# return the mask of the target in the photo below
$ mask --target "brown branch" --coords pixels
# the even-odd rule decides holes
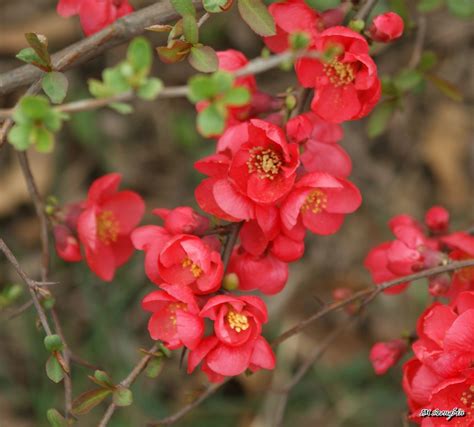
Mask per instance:
[[[159,348],[156,342],[147,352],[148,354],[144,356],[140,360],[134,367],[124,380],[122,380],[120,384],[125,388],[129,388],[141,373],[146,367],[150,360],[154,357],[153,355]],[[97,427],[103,427],[107,426],[117,407],[114,403],[111,403],[107,409]]]
[[[99,32],[75,43],[52,56],[52,62],[54,70],[63,71],[69,69],[95,57],[110,49],[127,41],[136,36],[145,32],[145,28],[155,24],[163,24],[179,18],[179,16],[169,2],[156,2],[156,3],[126,16]],[[0,95],[6,94],[19,87],[27,85],[41,78],[43,72],[37,68],[30,65],[25,65],[0,75]],[[202,1],[195,0],[194,4],[197,10],[202,10]]]
[[[33,304],[33,299],[32,301],[31,299],[26,302],[20,306],[9,311],[7,316],[7,320],[11,320],[19,316],[29,309]]]
[[[372,10],[375,6],[377,2],[377,0],[366,0],[366,1],[363,5],[354,16],[353,19],[356,20],[364,20],[368,17]]]
[[[418,19],[417,33],[411,57],[408,64],[408,68],[413,69],[417,67],[421,58],[422,53],[427,31],[427,20],[425,15],[421,14]]]
[[[224,274],[227,269],[233,249],[235,245],[241,228],[244,222],[240,222],[232,225],[231,231],[227,238],[223,251],[222,258],[224,269]]]

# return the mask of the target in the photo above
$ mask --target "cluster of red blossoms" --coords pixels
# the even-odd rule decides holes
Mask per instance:
[[[321,14],[308,7],[303,0],[291,0],[269,6],[277,27],[277,35],[263,39],[271,51],[280,52],[289,48],[292,37],[302,32],[309,41],[307,57],[302,57],[294,64],[298,79],[304,87],[316,89],[310,111],[287,119],[281,100],[259,91],[254,76],[238,77],[233,84],[246,87],[252,95],[249,105],[229,109],[225,132],[219,134],[215,153],[196,162],[195,169],[207,176],[195,190],[196,203],[219,224],[213,228],[209,220],[188,207],[172,209],[156,209],[152,212],[163,221],[163,225],[138,226],[145,211],[144,201],[133,191],[118,191],[120,176],[113,173],[97,179],[92,185],[86,200],[65,207],[52,215],[57,252],[65,261],[76,262],[85,259],[92,271],[105,281],[113,280],[116,269],[127,261],[135,249],[145,252],[145,274],[159,288],[145,297],[142,303],[143,309],[152,313],[148,326],[151,338],[162,341],[169,349],[187,348],[188,352],[188,371],[192,372],[199,364],[213,383],[249,370],[273,369],[275,362],[273,351],[262,335],[262,325],[267,322],[267,308],[262,298],[245,292],[254,290],[270,296],[280,292],[288,280],[288,265],[304,255],[304,238],[307,230],[317,235],[328,235],[339,231],[346,215],[357,210],[361,203],[360,191],[348,180],[352,166],[350,157],[338,144],[344,135],[340,123],[365,117],[379,100],[381,86],[375,64],[369,55],[369,45],[366,37],[341,25],[344,15],[341,10],[332,10]],[[62,16],[79,15],[86,35],[95,32],[132,10],[127,0],[61,0],[57,7]],[[370,39],[387,42],[401,35],[404,25],[397,15],[387,14],[375,19],[366,35]],[[230,50],[218,53],[220,70],[235,71],[249,62],[241,52]],[[236,231],[238,243],[231,249],[222,229]]]
[[[445,302],[435,302],[424,311],[418,320],[415,334],[406,340],[402,339],[376,343],[369,354],[376,374],[383,374],[407,353],[410,342],[414,356],[403,365],[403,387],[408,399],[411,420],[424,426],[447,425],[446,417],[422,418],[422,409],[448,411],[458,408],[457,414],[449,421],[449,425],[474,426],[470,420],[474,414],[474,375],[472,366],[474,358],[474,269],[470,267],[451,274],[445,273],[429,278],[429,293]],[[449,214],[443,207],[435,206],[426,213],[425,220],[426,230],[415,219],[405,215],[397,216],[390,221],[389,225],[396,239],[382,244],[372,250],[366,258],[365,265],[371,272],[375,282],[379,283],[429,268],[444,265],[452,261],[474,258],[474,236],[462,231],[449,232]],[[386,293],[396,294],[401,292],[410,284],[406,283],[387,289]]]

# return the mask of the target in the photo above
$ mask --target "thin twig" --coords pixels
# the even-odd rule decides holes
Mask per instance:
[[[354,16],[353,20],[364,20],[368,17],[372,10],[375,6],[377,2],[377,0],[367,0],[359,10]]]
[[[417,32],[415,41],[414,46],[411,57],[408,64],[408,68],[413,69],[417,67],[421,58],[422,53],[426,36],[427,28],[427,20],[425,14],[420,14],[418,19]]]
[[[33,300],[29,300],[26,302],[18,307],[13,309],[8,312],[7,320],[11,320],[19,316],[29,309],[33,304]]]
[[[232,228],[227,238],[223,251],[222,257],[224,269],[224,273],[226,271],[229,263],[232,252],[238,237],[238,235],[243,224],[243,222],[232,224]]]
[[[147,352],[148,354],[142,357],[138,363],[134,367],[124,380],[122,380],[120,384],[125,388],[129,388],[141,373],[146,367],[150,360],[154,357],[153,354],[159,349],[158,344],[154,344]],[[117,407],[114,403],[111,403],[107,409],[97,427],[103,427],[107,426]]]

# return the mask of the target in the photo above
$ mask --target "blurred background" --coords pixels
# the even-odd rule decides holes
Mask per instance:
[[[264,331],[269,340],[319,308],[318,299],[329,303],[332,290],[341,286],[355,290],[370,286],[370,278],[362,263],[370,247],[391,238],[386,223],[394,215],[405,212],[422,220],[426,209],[440,203],[451,211],[453,229],[466,229],[474,224],[474,149],[472,127],[474,92],[473,62],[474,28],[472,21],[443,7],[426,14],[428,25],[423,49],[433,51],[438,59],[432,73],[452,84],[423,81],[403,94],[401,106],[386,123],[379,123],[379,136],[368,138],[368,119],[344,125],[345,135],[342,145],[353,159],[353,181],[360,187],[365,202],[356,214],[348,216],[339,234],[328,237],[308,237],[304,259],[291,265],[290,279],[283,293],[268,300],[271,320]],[[155,207],[195,206],[193,192],[201,177],[193,168],[193,162],[214,150],[214,142],[202,138],[195,132],[195,108],[185,99],[160,99],[152,103],[135,101],[133,114],[125,117],[109,109],[74,114],[58,136],[56,148],[51,156],[30,152],[31,166],[43,196],[54,195],[63,203],[82,199],[93,179],[113,170],[123,174],[123,187],[132,189],[145,196],[148,214],[143,223],[155,221],[149,213]],[[290,395],[284,426],[313,427],[403,426],[406,409],[399,366],[380,378],[375,375],[368,360],[369,347],[376,341],[393,339],[414,330],[415,320],[428,301],[425,283],[420,282],[399,296],[381,296],[372,303],[363,321],[335,342]],[[53,252],[51,279],[62,283],[54,288],[56,305],[71,351],[110,373],[118,383],[141,356],[137,350],[151,345],[146,328],[148,315],[140,310],[140,298],[155,288],[144,276],[142,253],[136,253],[130,263],[120,269],[113,283],[102,283],[82,263],[65,265]],[[26,290],[8,307],[0,305],[0,427],[46,427],[46,410],[53,407],[63,409],[63,387],[48,380],[43,369],[47,358],[33,308],[12,319],[11,312],[29,299]],[[271,391],[272,373],[262,372],[234,379],[176,425],[199,427],[269,427],[278,399]],[[12,147],[0,150],[0,233],[31,277],[39,278],[40,264],[39,225]],[[0,73],[21,65],[13,56],[26,45],[23,34],[29,31],[41,32],[49,38],[50,52],[58,50],[83,37],[77,20],[58,17],[52,0],[1,0],[0,5]],[[144,426],[146,421],[166,416],[197,397],[208,385],[203,373],[188,376],[179,366],[180,351],[176,351],[156,380],[141,376],[133,387],[134,405],[117,411],[109,425],[115,427]],[[228,13],[212,17],[202,28],[202,40],[217,50],[236,48],[251,58],[260,55],[263,45],[238,16],[235,7]],[[327,316],[280,346],[274,387],[285,383],[311,350],[348,314],[338,312]],[[410,62],[416,36],[417,2],[405,1],[406,36],[389,46],[374,46],[374,55],[381,75],[394,76]],[[88,97],[86,79],[100,77],[101,70],[122,60],[127,46],[121,46],[67,73],[70,85],[67,101]],[[297,84],[292,71],[274,70],[256,77],[262,90],[278,94]],[[165,66],[156,59],[153,73],[169,85],[182,85],[194,71],[185,63]],[[73,365],[74,396],[93,387],[86,368]],[[20,279],[0,256],[0,293]],[[78,426],[95,426],[107,407],[103,404],[79,420]],[[22,89],[0,99],[0,108],[11,108],[22,93]],[[405,4],[399,0],[389,2],[379,1],[375,13]],[[312,1],[320,10],[339,4],[336,0]],[[147,34],[155,45],[164,44],[161,35]],[[153,2],[131,0],[137,9]]]

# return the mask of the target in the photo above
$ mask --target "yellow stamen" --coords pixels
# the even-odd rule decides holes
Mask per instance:
[[[96,219],[97,221],[97,235],[100,241],[106,245],[117,241],[120,227],[119,226],[119,222],[113,212],[105,210],[98,214]]]
[[[249,173],[256,172],[260,179],[269,178],[267,179],[273,180],[280,170],[282,165],[282,162],[280,157],[276,152],[271,149],[265,149],[260,146],[251,148],[249,159],[246,161]]]
[[[355,78],[354,71],[351,64],[341,62],[334,58],[329,62],[324,64],[323,68],[330,81],[334,86],[338,87],[347,85],[353,82]]]
[[[195,278],[199,278],[203,272],[199,265],[195,264],[189,257],[187,257],[183,259],[182,264],[181,264],[183,268],[188,268],[191,272]]]
[[[322,212],[323,210],[327,208],[327,195],[323,190],[319,189],[315,189],[308,194],[304,203],[301,208],[301,212],[306,213],[309,209],[315,214]]]
[[[239,333],[248,329],[249,328],[249,324],[247,316],[243,314],[231,310],[226,314],[226,319],[231,329],[235,330],[238,334]]]

